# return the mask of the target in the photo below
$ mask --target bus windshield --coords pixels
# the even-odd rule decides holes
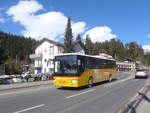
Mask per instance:
[[[67,74],[71,73],[69,74],[73,73],[77,73],[77,67],[76,58],[78,57],[71,55],[67,56],[69,55],[65,56],[56,56],[55,59],[55,70],[54,68],[55,72],[56,73],[60,73],[64,74],[62,73],[66,74],[69,73]]]

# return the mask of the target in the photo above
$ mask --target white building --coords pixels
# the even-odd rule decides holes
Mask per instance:
[[[143,45],[144,54],[149,53],[150,53],[150,45],[145,45],[144,47]]]
[[[40,41],[36,47],[35,52],[35,54],[30,55],[30,57],[33,61],[34,59],[34,72],[35,74],[40,73],[52,73],[53,71],[53,67],[54,69],[53,61],[51,60],[53,60],[55,55],[62,54],[63,52],[63,43],[59,43],[49,39],[45,38],[44,39]],[[73,42],[75,44],[75,48],[74,49],[76,53],[85,54],[85,50],[84,45],[81,43],[82,42],[77,40]]]
[[[135,71],[136,67],[136,64],[132,62],[120,62],[118,61],[116,62],[117,66],[117,70],[120,71]]]

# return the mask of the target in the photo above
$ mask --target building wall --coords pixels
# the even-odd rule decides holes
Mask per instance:
[[[79,45],[81,44],[76,44],[74,48],[76,50],[74,51],[81,54],[85,54],[85,53],[84,49]]]
[[[36,47],[35,54],[42,54],[42,58],[40,59],[36,59],[35,62],[35,67],[37,67],[35,70],[35,74],[42,72],[43,73],[51,72],[53,68],[53,66],[54,66],[52,61],[49,61],[49,60],[54,58],[54,55],[61,54],[62,52],[62,47],[60,47],[46,41],[44,42],[37,48]],[[41,67],[41,71],[39,71],[40,69]]]

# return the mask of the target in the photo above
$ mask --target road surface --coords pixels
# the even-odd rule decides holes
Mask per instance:
[[[134,79],[134,77],[135,76],[127,74],[121,73],[117,80],[116,80],[112,82],[108,82],[97,84],[94,87],[90,88],[85,88],[87,87],[77,89],[71,88],[60,88],[58,89],[51,85],[41,86],[33,88],[29,88],[17,89],[2,91],[0,93],[0,113],[114,113],[125,103],[145,84],[148,79]]]

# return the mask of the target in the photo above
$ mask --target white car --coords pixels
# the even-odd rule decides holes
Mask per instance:
[[[12,79],[13,83],[19,83],[23,82],[23,79],[20,77],[13,77]]]
[[[148,78],[149,75],[148,74],[147,70],[143,69],[139,69],[137,70],[136,70],[135,74],[135,78]]]

